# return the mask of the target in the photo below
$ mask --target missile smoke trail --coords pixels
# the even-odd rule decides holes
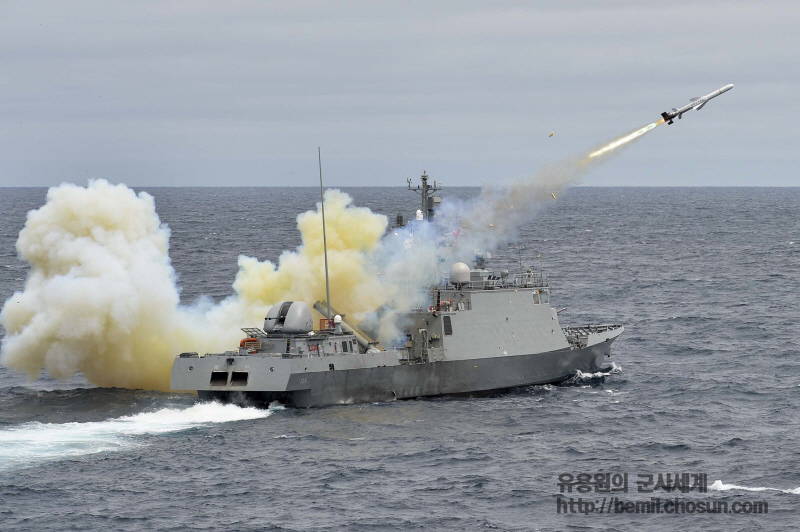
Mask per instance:
[[[96,180],[83,187],[67,184],[49,189],[45,206],[30,212],[16,244],[19,256],[32,266],[23,291],[12,294],[0,313],[0,319],[7,332],[0,347],[2,364],[36,377],[43,368],[53,377],[68,378],[80,371],[97,386],[169,390],[169,374],[174,356],[182,351],[221,352],[236,344],[242,326],[259,326],[271,305],[287,299],[312,303],[325,299],[321,215],[320,206],[296,217],[303,243],[294,251],[284,251],[277,264],[240,255],[239,271],[233,284],[234,294],[216,305],[209,298],[193,305],[181,305],[175,273],[168,254],[170,231],[159,220],[152,197],[144,192],[137,194],[128,187]],[[385,237],[387,217],[353,205],[349,195],[330,189],[324,194],[331,289],[337,309],[355,320],[380,320],[380,341],[387,342],[398,335],[397,317],[418,303],[412,295],[435,281],[455,261],[472,262],[476,250],[491,251],[517,240],[519,228],[528,223],[563,188],[578,181],[591,169],[660,124],[662,119],[604,144],[587,154],[541,168],[531,178],[505,186],[485,186],[474,200],[444,202],[434,224],[414,223]],[[378,317],[374,311],[390,300],[394,308]]]
[[[455,261],[472,262],[476,250],[491,252],[504,245],[517,241],[519,229],[530,222],[540,210],[547,206],[554,193],[580,181],[585,174],[662,123],[664,119],[649,124],[602,144],[585,155],[563,160],[555,164],[543,166],[531,178],[506,185],[485,185],[476,198],[464,202],[450,201],[443,204],[439,212],[438,221],[442,232],[458,235],[450,248],[442,250],[435,233],[434,241],[423,244],[416,241],[414,246],[427,247],[425,253],[431,254],[438,253],[448,265]],[[426,280],[421,285],[436,281],[429,276],[436,271],[416,263],[419,267],[406,274],[420,280]]]

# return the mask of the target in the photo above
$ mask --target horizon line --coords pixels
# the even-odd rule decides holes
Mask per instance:
[[[564,188],[800,188],[800,185],[715,185],[711,184],[695,185],[587,185],[580,184],[568,186]],[[123,182],[112,183],[117,185],[122,184],[131,188],[296,188],[301,189],[318,187],[314,185],[134,185]],[[56,185],[0,185],[0,189],[32,189],[57,187],[66,184],[71,184],[82,186],[72,182],[65,181]],[[326,185],[326,188],[405,188],[405,186],[397,185]],[[450,188],[480,188],[486,185],[445,185]]]

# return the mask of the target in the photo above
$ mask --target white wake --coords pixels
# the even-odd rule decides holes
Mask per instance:
[[[720,480],[716,480],[712,485],[708,487],[709,491],[721,491],[738,490],[758,492],[769,491],[775,491],[790,494],[800,495],[800,487],[792,489],[785,489],[766,487],[749,487],[732,484],[725,484]]]
[[[196,404],[188,408],[166,408],[153,412],[148,412],[97,422],[46,423],[34,422],[25,423],[0,431],[0,470],[30,465],[39,461],[63,459],[90,454],[128,449],[141,445],[136,436],[171,433],[211,424],[265,418],[271,415],[270,411],[209,402]]]

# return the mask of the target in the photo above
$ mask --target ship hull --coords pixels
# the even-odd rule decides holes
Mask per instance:
[[[231,402],[268,404],[274,401],[301,408],[370,402],[383,402],[422,397],[490,392],[523,386],[561,382],[580,371],[588,373],[599,370],[608,356],[614,339],[580,349],[565,349],[543,353],[410,364],[391,364],[330,371],[310,371],[289,375],[284,384],[266,389],[252,386],[239,390],[197,390],[201,399],[214,399]]]

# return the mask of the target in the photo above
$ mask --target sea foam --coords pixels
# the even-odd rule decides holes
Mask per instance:
[[[138,436],[171,433],[212,424],[263,418],[272,415],[270,411],[209,402],[196,404],[188,408],[165,408],[152,412],[147,412],[96,422],[45,423],[31,422],[0,431],[0,470],[32,465],[41,461],[63,459],[97,453],[123,450],[141,445]]]
[[[712,485],[708,487],[709,491],[723,491],[738,490],[758,492],[769,491],[775,491],[790,494],[800,495],[800,487],[792,489],[784,489],[768,487],[750,487],[724,483],[720,480],[716,480]]]
[[[622,371],[622,367],[618,365],[614,362],[612,362],[612,366],[605,371],[599,371],[592,373],[585,373],[579,370],[577,372],[573,378],[573,382],[578,382],[606,377],[612,375],[620,374]]]

